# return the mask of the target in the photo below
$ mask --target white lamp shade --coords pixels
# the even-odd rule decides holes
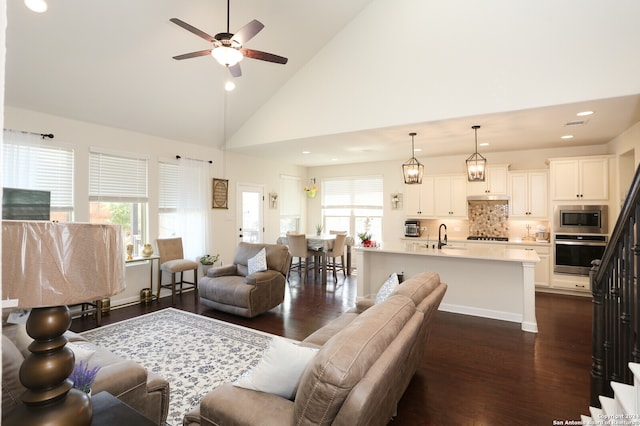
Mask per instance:
[[[74,223],[60,223],[44,221],[12,221],[4,220],[2,224],[2,293],[4,299],[18,299],[18,307],[26,308],[55,306],[74,304],[97,300],[115,295],[125,288],[125,262],[124,240],[121,225]]]
[[[212,49],[211,54],[221,65],[230,67],[235,65],[244,58],[243,54],[237,49],[225,46],[220,46]]]

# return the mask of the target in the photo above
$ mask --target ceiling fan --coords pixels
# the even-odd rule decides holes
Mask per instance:
[[[230,0],[227,0],[227,31],[219,33],[213,37],[206,33],[177,18],[171,18],[170,21],[181,27],[206,40],[213,44],[213,48],[184,54],[173,57],[173,59],[180,60],[209,55],[213,56],[220,64],[226,66],[233,77],[239,77],[242,75],[239,63],[244,57],[282,64],[286,64],[288,60],[287,58],[270,53],[244,48],[243,45],[251,39],[264,28],[263,24],[257,20],[253,20],[240,29],[235,34],[229,33],[229,6]]]

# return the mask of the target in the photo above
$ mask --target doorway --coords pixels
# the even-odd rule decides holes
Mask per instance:
[[[238,184],[238,196],[237,200],[238,204],[237,209],[238,215],[237,219],[240,241],[252,243],[262,243],[264,230],[263,223],[264,201],[264,188],[262,185],[242,184]]]

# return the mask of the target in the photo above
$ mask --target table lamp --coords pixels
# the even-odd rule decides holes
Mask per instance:
[[[27,389],[21,397],[23,403],[6,424],[89,425],[92,419],[92,407],[90,397],[82,391],[72,388],[72,383],[68,378],[74,367],[74,356],[72,351],[66,347],[67,339],[63,335],[71,324],[71,315],[68,305],[98,300],[117,294],[124,289],[124,239],[120,225],[89,224],[83,223],[60,223],[44,221],[7,221],[2,221],[2,298],[17,301],[17,307],[32,309],[26,325],[27,332],[34,340],[29,347],[30,352],[20,368],[20,380]]]

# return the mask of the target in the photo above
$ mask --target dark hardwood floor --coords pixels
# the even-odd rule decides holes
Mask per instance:
[[[519,324],[438,311],[435,317],[424,360],[400,402],[394,425],[551,425],[557,420],[579,420],[581,414],[588,414],[589,398],[589,376],[591,364],[591,298],[537,293],[536,310],[539,334],[521,332]],[[355,275],[344,280],[338,275],[338,286],[335,290],[331,277],[326,289],[313,281],[302,285],[293,276],[284,302],[281,306],[254,319],[246,319],[204,308],[194,301],[193,293],[186,293],[177,299],[176,308],[294,339],[301,340],[355,304],[356,290]],[[104,317],[104,325],[171,306],[170,297],[166,297],[147,305],[137,305],[114,309]],[[74,319],[71,329],[78,332],[95,327],[94,319]]]

